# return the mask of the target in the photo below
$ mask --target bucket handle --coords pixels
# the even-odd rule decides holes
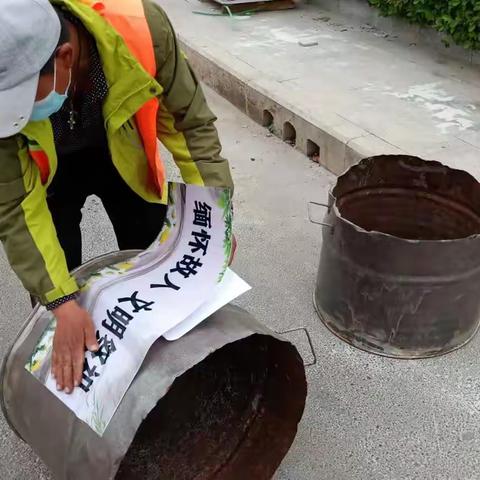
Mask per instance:
[[[333,225],[318,221],[313,219],[311,215],[311,208],[310,208],[312,205],[317,206],[323,207],[327,209],[327,211],[330,211],[330,206],[327,204],[316,202],[310,201],[308,204],[308,216],[311,223],[324,226],[332,229],[333,231]]]
[[[295,328],[284,331],[278,332],[279,331],[274,332],[282,336],[289,333],[295,333],[300,331],[305,333],[307,341],[308,344],[311,351],[312,360],[311,361],[307,363],[304,360],[304,365],[305,367],[309,367],[313,366],[317,364],[317,357],[313,344],[311,336],[309,332],[306,327],[302,327],[298,328]]]

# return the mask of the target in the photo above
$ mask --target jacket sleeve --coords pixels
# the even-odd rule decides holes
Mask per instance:
[[[78,291],[77,283],[69,274],[64,253],[58,241],[54,224],[46,200],[46,191],[41,182],[38,169],[29,156],[21,135],[7,139],[0,139],[0,238],[11,266],[27,290],[44,304]]]
[[[157,66],[157,80],[164,89],[160,100],[161,106],[158,117],[158,133],[159,139],[171,153],[186,183],[209,186],[230,187],[233,191],[233,183],[228,161],[221,156],[221,146],[214,123],[216,118],[209,108],[202,90],[184,55],[180,50],[172,27],[164,11],[150,0],[144,0],[145,12],[153,40]]]

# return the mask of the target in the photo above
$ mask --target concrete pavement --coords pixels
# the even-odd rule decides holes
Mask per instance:
[[[337,174],[361,158],[375,154],[406,153],[444,162],[456,167],[470,169],[480,179],[480,110],[479,67],[458,62],[436,51],[398,38],[370,25],[355,22],[350,18],[306,4],[296,10],[264,13],[246,17],[229,17],[198,15],[195,11],[210,12],[210,4],[199,0],[158,0],[171,18],[189,59],[202,79],[243,111],[260,123],[270,123],[273,117],[273,130],[290,141],[296,129],[296,146],[305,153],[312,154],[318,151],[321,164]],[[329,0],[321,4],[326,6],[335,2]]]
[[[240,247],[235,269],[253,285],[253,290],[238,301],[262,322],[279,332],[306,326],[311,335],[318,360],[316,365],[307,368],[309,387],[308,403],[296,442],[274,480],[475,480],[479,477],[480,439],[480,336],[461,350],[441,358],[422,361],[396,361],[367,354],[346,345],[325,329],[316,316],[311,302],[321,243],[320,228],[311,224],[307,217],[307,201],[324,201],[334,176],[275,137],[268,137],[266,131],[215,94],[209,93],[211,105],[220,118],[219,127],[227,156],[231,160],[236,184],[236,216],[235,227]],[[14,437],[2,417],[0,421],[0,480],[51,480],[49,474],[31,450]],[[1,295],[0,300],[0,347],[3,354],[29,312],[27,298],[10,272],[2,254],[0,258]],[[114,249],[113,235],[100,205],[92,199],[85,210],[85,259]],[[310,351],[301,331],[289,336],[310,361]]]

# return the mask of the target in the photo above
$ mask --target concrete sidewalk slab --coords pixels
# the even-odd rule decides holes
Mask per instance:
[[[198,0],[160,0],[172,20],[185,50],[199,77],[256,121],[267,126],[273,117],[272,130],[285,139],[290,139],[293,126],[296,132],[296,147],[308,155],[320,149],[319,162],[337,175],[364,156],[389,153],[406,153],[437,160],[459,168],[472,167],[472,173],[480,177],[480,146],[480,69],[460,63],[432,51],[404,43],[367,25],[353,25],[345,18],[306,5],[291,11],[262,13],[248,17],[226,17],[198,15],[193,11],[209,11],[209,4]]]

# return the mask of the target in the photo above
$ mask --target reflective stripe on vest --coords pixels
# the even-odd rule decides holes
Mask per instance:
[[[123,39],[129,50],[142,66],[152,77],[156,77],[156,63],[153,42],[148,24],[146,19],[142,0],[105,0],[101,2],[90,0],[80,0],[85,4],[90,6],[104,18],[116,31]],[[166,178],[164,166],[159,153],[157,135],[157,115],[159,107],[159,102],[157,98],[152,98],[139,109],[135,115],[135,120],[143,145],[148,162],[151,179],[160,196]],[[29,153],[41,172],[42,183],[47,183],[50,170],[47,155],[42,150],[29,147]]]

